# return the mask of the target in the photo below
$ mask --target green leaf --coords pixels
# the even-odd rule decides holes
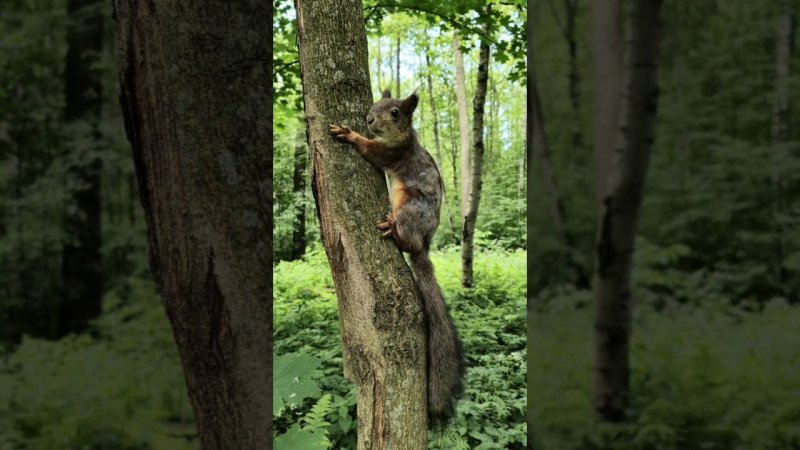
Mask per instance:
[[[296,353],[290,353],[275,357],[274,363],[273,400],[273,415],[277,415],[284,404],[297,405],[305,398],[318,398],[322,393],[310,376],[320,364],[320,359],[312,356]]]

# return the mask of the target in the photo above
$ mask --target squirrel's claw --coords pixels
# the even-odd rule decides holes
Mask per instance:
[[[334,137],[339,140],[346,140],[346,136],[352,131],[349,128],[340,126],[335,124],[329,124],[329,133]]]

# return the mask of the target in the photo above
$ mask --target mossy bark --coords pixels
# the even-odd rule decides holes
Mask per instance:
[[[390,209],[384,175],[361,157],[348,145],[336,142],[328,133],[328,126],[333,123],[347,126],[367,136],[365,117],[371,105],[366,36],[360,1],[344,3],[334,0],[317,0],[310,2],[297,0],[297,28],[305,107],[312,166],[312,188],[316,202],[323,242],[331,268],[338,299],[346,374],[356,385],[358,408],[358,449],[427,449],[425,339],[422,300],[409,268],[392,242],[381,238],[376,225]]]

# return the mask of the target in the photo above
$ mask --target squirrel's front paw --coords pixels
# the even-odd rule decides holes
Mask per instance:
[[[329,127],[329,131],[332,136],[341,141],[348,142],[351,132],[350,128],[338,126],[340,125],[331,124]]]

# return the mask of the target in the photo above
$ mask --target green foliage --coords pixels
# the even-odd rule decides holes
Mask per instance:
[[[730,306],[683,306],[671,302],[661,312],[644,305],[635,311],[633,340],[631,344],[631,381],[632,403],[629,411],[630,423],[618,425],[601,424],[595,421],[591,413],[592,321],[590,309],[548,309],[533,316],[531,323],[531,366],[529,398],[536,448],[573,450],[764,449],[800,449],[800,431],[797,427],[800,411],[800,381],[796,376],[800,339],[796,332],[800,311],[781,301],[768,302],[763,312],[754,313]],[[557,306],[563,299],[554,297],[549,303]]]
[[[55,343],[26,337],[17,348],[0,359],[0,448],[40,450],[74,448],[121,450],[148,448],[195,449],[193,419],[174,342],[160,302],[150,282],[131,282],[131,301],[124,302],[114,293],[105,298],[106,313],[94,324],[97,336],[69,336]]]
[[[442,449],[471,448],[496,449],[522,449],[526,446],[525,403],[526,378],[525,269],[525,252],[483,249],[475,257],[475,289],[460,288],[460,252],[455,248],[431,255],[437,274],[455,322],[464,342],[468,363],[467,387],[465,395],[458,405],[457,416],[452,425],[440,435],[430,434],[430,448]],[[324,394],[310,397],[296,409],[284,410],[276,416],[276,432],[284,434],[305,432],[329,436],[332,448],[355,448],[355,389],[342,375],[341,345],[335,293],[324,253],[319,247],[311,250],[302,261],[282,262],[275,267],[274,333],[276,355],[299,353],[316,357],[322,362],[313,376]],[[291,369],[299,377],[303,370]]]

